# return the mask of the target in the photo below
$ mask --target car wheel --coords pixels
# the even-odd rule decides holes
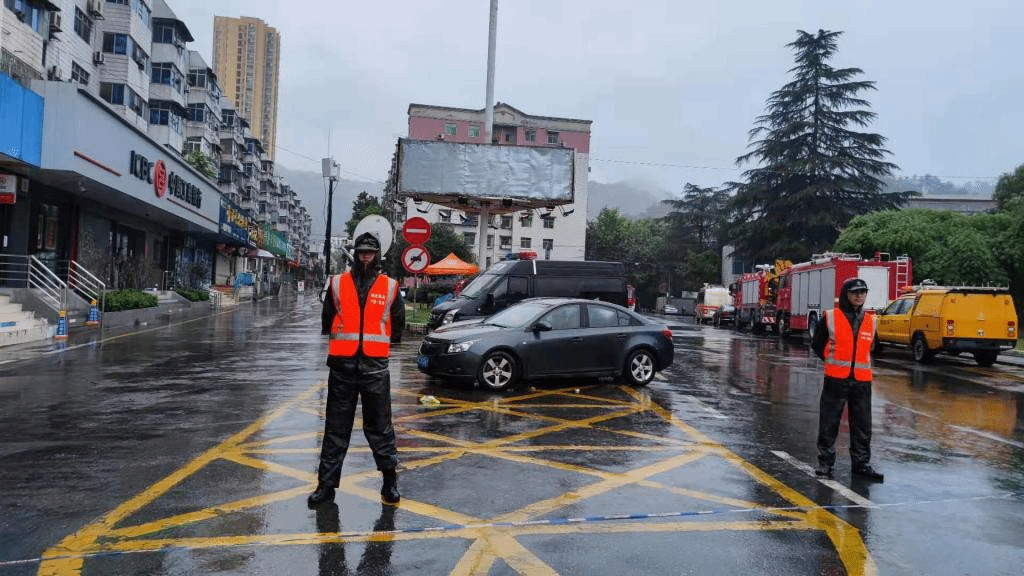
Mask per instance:
[[[912,352],[915,361],[923,364],[928,363],[934,358],[934,352],[929,349],[926,341],[923,335],[918,334],[914,336],[912,343]]]
[[[509,352],[496,351],[488,354],[483,358],[477,373],[477,380],[480,385],[491,390],[501,390],[509,387],[516,382],[518,375],[518,367],[516,359]]]
[[[644,348],[633,352],[628,356],[624,371],[624,376],[629,383],[634,386],[644,386],[648,384],[653,380],[656,370],[656,362],[652,353]]]
[[[975,360],[979,366],[986,367],[992,366],[995,362],[998,355],[998,351],[986,350],[973,352]]]

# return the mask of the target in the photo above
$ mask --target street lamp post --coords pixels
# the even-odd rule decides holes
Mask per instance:
[[[323,177],[329,179],[327,211],[326,218],[326,234],[324,246],[325,287],[330,277],[331,271],[331,233],[333,206],[333,189],[339,174],[339,164],[333,161],[333,157],[322,159],[322,171]]]

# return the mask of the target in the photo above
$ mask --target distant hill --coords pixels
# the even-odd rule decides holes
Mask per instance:
[[[328,190],[328,183],[319,172],[289,169],[279,165],[275,169],[275,174],[284,178],[288,185],[297,192],[297,196],[309,212],[312,218],[311,240],[314,244],[323,242],[325,236]],[[342,178],[335,183],[333,197],[332,236],[342,236],[345,224],[351,216],[352,204],[359,193],[364,190],[371,195],[381,197],[384,183],[350,180]]]
[[[673,198],[671,193],[655,185],[641,181],[622,181],[614,183],[603,183],[591,180],[588,184],[589,200],[587,210],[587,216],[588,222],[594,220],[604,208],[610,208],[617,209],[620,214],[631,219],[662,217],[668,213],[668,207],[662,204],[662,200]]]

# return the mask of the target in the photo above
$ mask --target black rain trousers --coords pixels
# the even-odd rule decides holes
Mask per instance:
[[[318,472],[318,484],[338,488],[340,481],[342,464],[350,444],[357,403],[361,397],[363,413],[363,431],[373,455],[377,469],[383,472],[395,471],[398,463],[395,434],[391,417],[390,374],[387,369],[363,374],[356,370],[342,370],[331,367],[328,379],[328,394],[325,413],[326,419]]]
[[[817,441],[818,461],[820,465],[833,467],[836,459],[835,443],[838,435],[844,406],[849,406],[850,451],[852,468],[867,466],[870,460],[870,444],[872,427],[871,404],[871,382],[860,382],[850,379],[838,379],[825,377],[820,400],[818,437]]]

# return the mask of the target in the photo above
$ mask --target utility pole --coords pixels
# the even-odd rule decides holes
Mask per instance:
[[[329,179],[328,198],[326,220],[326,236],[324,246],[325,274],[325,287],[331,274],[331,235],[333,204],[333,188],[339,176],[339,164],[334,161],[333,157],[322,159],[322,176]]]

